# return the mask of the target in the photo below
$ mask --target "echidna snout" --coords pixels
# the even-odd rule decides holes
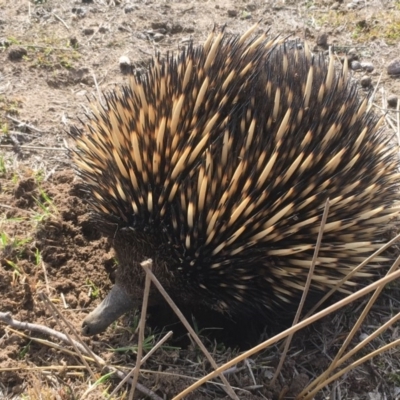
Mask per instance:
[[[118,285],[116,283],[111,290],[101,303],[84,319],[82,326],[82,333],[85,335],[94,335],[103,332],[108,326],[122,315],[131,310],[133,306],[131,298],[126,294],[125,290]]]
[[[398,157],[396,148],[380,126],[381,122],[368,107],[368,99],[360,99],[354,81],[348,76],[347,61],[341,71],[335,71],[333,55],[327,62],[322,54],[312,54],[306,45],[253,34],[253,28],[241,37],[230,37],[222,32],[213,32],[202,47],[190,45],[177,56],[155,57],[145,74],[132,76],[129,85],[106,95],[106,105],[94,104],[83,129],[73,132],[76,148],[71,154],[77,171],[82,178],[97,225],[112,241],[118,262],[117,284],[99,307],[84,322],[84,333],[91,334],[102,331],[117,317],[140,303],[142,293],[137,288],[144,280],[139,263],[150,257],[153,261],[153,272],[177,305],[195,310],[197,306],[218,311],[233,317],[240,315],[262,315],[288,309],[301,297],[312,260],[326,200],[330,199],[330,209],[315,267],[310,292],[316,295],[326,292],[381,246],[383,233],[391,219],[398,215]],[[389,260],[387,255],[377,257],[362,271],[358,271],[340,290],[346,292]]]

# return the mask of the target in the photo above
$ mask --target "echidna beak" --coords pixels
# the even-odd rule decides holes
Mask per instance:
[[[88,336],[94,335],[102,332],[113,322],[119,317],[133,308],[132,300],[119,285],[114,285],[109,293],[94,311],[91,312],[85,319],[82,324],[82,328],[81,330],[83,335]]]

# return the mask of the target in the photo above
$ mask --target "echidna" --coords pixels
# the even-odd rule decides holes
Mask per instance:
[[[312,283],[312,291],[319,293],[328,290],[379,246],[386,224],[396,213],[398,168],[397,151],[381,128],[379,119],[367,109],[367,99],[360,100],[355,83],[348,76],[346,64],[340,73],[335,70],[333,56],[327,63],[322,55],[313,55],[306,45],[292,40],[272,39],[264,34],[254,34],[254,27],[242,36],[231,36],[223,32],[213,32],[202,46],[189,45],[178,56],[154,57],[147,73],[132,76],[128,85],[106,95],[106,105],[94,104],[83,129],[76,130],[73,160],[82,179],[100,229],[107,233],[113,242],[119,264],[115,286],[99,306],[84,321],[83,330],[87,335],[101,332],[118,317],[141,303],[143,273],[140,263],[147,258],[153,259],[153,271],[169,294],[178,304],[215,310],[234,316],[260,314],[283,309],[301,295],[307,277],[326,200],[330,198],[330,211]],[[381,256],[368,267],[370,271],[385,260]],[[364,277],[368,273],[359,273],[356,278]]]

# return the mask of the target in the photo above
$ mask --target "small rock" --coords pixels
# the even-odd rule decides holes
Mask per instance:
[[[351,55],[356,56],[358,57],[357,53],[357,49],[353,48],[351,48],[348,52],[347,54]]]
[[[161,33],[155,33],[153,37],[154,41],[157,42],[162,41],[160,40],[164,39],[165,35]]]
[[[103,34],[108,32],[108,28],[107,28],[103,26],[102,25],[99,29],[99,33],[103,33]]]
[[[366,71],[367,72],[372,72],[374,69],[374,67],[372,63],[370,62],[362,62],[360,63],[362,68],[362,69]]]
[[[328,35],[325,33],[321,33],[323,34],[318,35],[316,42],[318,46],[325,47],[327,47],[328,41]]]
[[[372,80],[370,76],[364,75],[366,76],[364,76],[360,79],[360,83],[362,87],[367,88],[371,86],[371,84]]]
[[[255,3],[251,3],[246,6],[247,11],[253,12],[254,11],[257,9],[257,5]]]
[[[400,74],[400,59],[396,59],[394,60],[388,64],[387,69],[387,73],[390,75],[396,75]]]
[[[135,8],[134,6],[127,6],[126,8],[125,6],[124,12],[127,14],[132,12],[136,9]]]
[[[398,103],[398,97],[395,95],[389,95],[387,98],[387,103],[389,107],[396,108]]]
[[[231,9],[227,11],[228,15],[228,17],[235,18],[233,17],[237,17],[237,13],[238,14],[236,10],[232,9]]]
[[[369,337],[366,333],[361,333],[359,336],[359,341],[361,342]]]
[[[361,64],[359,61],[352,61],[350,64],[350,68],[355,71],[358,70],[362,69]]]
[[[120,69],[123,74],[126,74],[130,72],[131,70],[131,63],[130,59],[126,56],[124,55],[119,58],[119,63]]]
[[[7,38],[0,38],[0,47],[5,47],[5,48],[9,47],[11,43],[10,42]]]
[[[95,31],[93,28],[86,28],[83,30],[83,34],[86,35],[93,35]]]
[[[338,2],[334,2],[330,8],[332,10],[338,10],[340,6],[340,3]]]
[[[9,60],[14,61],[20,61],[25,56],[27,56],[27,51],[25,48],[21,47],[14,47],[10,49],[8,55]]]

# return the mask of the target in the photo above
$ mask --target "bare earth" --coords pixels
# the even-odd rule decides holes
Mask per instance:
[[[61,330],[48,308],[38,296],[43,291],[79,332],[81,322],[111,287],[116,262],[110,244],[99,234],[89,219],[88,208],[79,189],[79,181],[75,178],[65,148],[71,144],[66,132],[82,118],[88,99],[127,81],[119,66],[119,58],[126,55],[137,70],[143,69],[155,52],[176,52],[191,39],[196,43],[202,43],[214,26],[224,26],[229,33],[241,33],[260,20],[259,30],[308,40],[315,50],[327,51],[327,45],[335,45],[340,56],[349,51],[358,57],[358,61],[373,63],[373,71],[354,71],[355,79],[370,77],[372,85],[360,90],[361,94],[379,88],[375,99],[377,113],[387,106],[385,98],[390,95],[400,95],[400,80],[387,74],[386,65],[400,57],[400,1],[328,1],[206,0],[202,1],[154,0],[73,0],[0,1],[0,207],[1,213],[0,246],[0,312],[10,312],[15,319]],[[0,398],[49,399],[80,399],[85,391],[106,373],[94,367],[94,376],[90,375],[79,358],[30,339],[0,324]],[[335,354],[355,320],[359,303],[327,320],[313,326],[296,337],[279,379],[273,386],[268,386],[279,360],[279,348],[270,349],[252,359],[254,381],[248,365],[230,376],[230,384],[247,390],[238,393],[241,399],[293,399],[311,379],[321,373]],[[162,398],[171,398],[212,369],[194,345],[173,349],[177,345],[172,342],[157,351],[146,365],[139,382]],[[320,392],[316,399],[395,399],[400,393],[400,363],[398,351],[394,349],[358,368]],[[132,314],[124,317],[104,334],[83,340],[103,359],[119,365],[131,366],[136,362],[135,347],[137,340],[134,323],[138,319]],[[379,326],[400,309],[398,288],[394,285],[385,294],[370,316],[360,335]],[[110,378],[93,388],[85,399],[105,399],[119,383],[119,379]],[[186,398],[195,399],[227,398],[224,390],[213,385],[206,385]],[[365,350],[370,351],[399,338],[399,326],[393,326]],[[210,341],[209,346],[219,364],[232,358],[235,351]],[[149,349],[160,337],[160,332],[149,332]],[[32,337],[59,342],[43,334],[32,333]],[[124,387],[114,398],[124,398]],[[147,398],[140,392],[136,392],[135,398]],[[326,44],[320,34],[328,35]],[[129,345],[131,349],[114,352]]]

